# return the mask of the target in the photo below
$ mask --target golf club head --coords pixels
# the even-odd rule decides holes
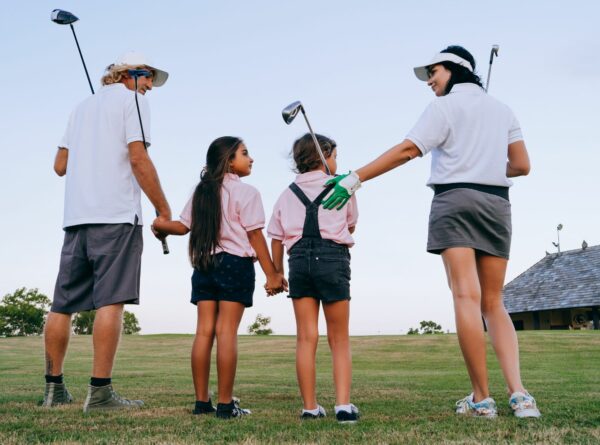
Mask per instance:
[[[498,57],[499,47],[499,45],[493,45],[492,48],[492,53],[497,57]]]
[[[130,69],[129,71],[128,69],[128,74],[132,77],[136,78],[141,77],[148,77],[152,76],[152,74],[149,70],[143,69]]]
[[[67,11],[59,9],[54,9],[51,14],[51,20],[58,24],[64,25],[71,24],[79,20],[75,15]]]
[[[300,101],[296,101],[286,106],[282,111],[282,115],[284,122],[288,125],[292,123],[295,118],[302,109],[302,104]]]

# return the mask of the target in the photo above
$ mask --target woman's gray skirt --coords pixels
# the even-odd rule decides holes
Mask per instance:
[[[463,247],[472,248],[479,252],[508,259],[509,257],[512,230],[511,221],[511,204],[507,199],[488,193],[466,188],[456,188],[436,195],[433,199],[430,212],[427,251],[436,254],[441,254],[445,249],[455,247]]]

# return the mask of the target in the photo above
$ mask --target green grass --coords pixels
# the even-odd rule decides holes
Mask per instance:
[[[35,406],[43,392],[43,346],[41,338],[0,339],[0,444],[35,443],[136,443],[151,444],[174,443],[321,443],[334,444],[357,443],[589,443],[600,444],[600,332],[561,332],[539,331],[520,333],[522,373],[526,386],[535,396],[544,416],[540,419],[518,420],[510,415],[502,376],[491,350],[489,357],[491,390],[499,405],[499,418],[494,420],[456,417],[453,412],[454,402],[468,393],[469,385],[455,335],[352,337],[354,371],[352,400],[361,410],[363,417],[357,425],[337,425],[333,415],[321,421],[302,422],[298,420],[301,403],[296,384],[294,362],[294,337],[240,337],[238,370],[235,393],[253,412],[252,417],[222,422],[212,417],[191,415],[194,397],[189,366],[189,353],[193,337],[186,335],[128,336],[122,339],[114,374],[115,389],[127,397],[145,399],[146,407],[140,411],[82,414],[81,407],[86,391],[91,363],[91,337],[73,337],[65,367],[66,382],[75,399],[73,406],[47,410]],[[325,339],[321,339],[318,355],[318,400],[332,415],[334,402],[330,357]],[[215,388],[215,371],[213,366],[211,388]]]

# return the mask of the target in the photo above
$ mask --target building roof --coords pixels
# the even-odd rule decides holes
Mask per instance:
[[[600,245],[557,253],[548,254],[538,262],[506,285],[504,289],[504,303],[509,313],[580,307],[600,306]]]

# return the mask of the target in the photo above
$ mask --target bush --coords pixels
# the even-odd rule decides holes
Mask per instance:
[[[271,321],[271,317],[263,316],[259,313],[256,318],[255,322],[248,326],[248,333],[252,335],[269,335],[273,333],[272,329],[268,328],[268,326]]]
[[[94,310],[77,313],[73,320],[73,333],[80,335],[89,335],[93,333],[93,327],[96,311]],[[124,310],[123,319],[123,334],[129,335],[138,333],[141,329],[135,314]]]
[[[420,328],[409,328],[407,335],[431,334],[443,334],[442,327],[438,324],[433,321],[420,321]]]
[[[24,287],[16,290],[13,294],[8,294],[4,296],[0,305],[0,337],[39,335],[43,333],[44,321],[50,305],[51,301],[46,295],[39,293],[38,289],[32,289],[28,290]]]

